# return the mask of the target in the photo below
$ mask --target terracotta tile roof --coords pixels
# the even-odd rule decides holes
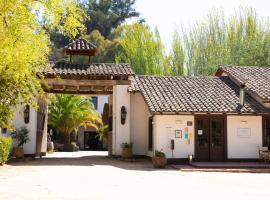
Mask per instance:
[[[64,47],[65,50],[78,51],[84,50],[89,51],[91,51],[97,49],[97,47],[93,44],[92,43],[85,40],[85,39],[80,38],[78,39],[77,39],[73,42]]]
[[[226,73],[231,77],[237,81],[237,83],[241,84],[242,83],[246,83],[247,90],[251,90],[250,91],[255,93],[262,99],[266,101],[270,101],[270,67],[261,67],[245,66],[241,67],[233,66],[223,66],[218,70]]]
[[[126,79],[129,76],[133,76],[134,74],[133,70],[130,68],[129,64],[118,64],[100,63],[94,64],[96,63],[90,64],[78,64],[72,63],[59,62],[55,63],[52,63],[51,66],[42,73],[43,74],[48,78],[52,78],[58,76],[62,78],[79,77],[84,76],[88,77],[93,76],[122,76]]]
[[[128,90],[131,92],[141,92],[149,108],[150,112],[155,113],[222,113],[264,113],[269,111],[248,95],[246,95],[246,102],[243,108],[239,104],[239,87],[231,81],[229,77],[167,77],[145,76],[136,76]]]

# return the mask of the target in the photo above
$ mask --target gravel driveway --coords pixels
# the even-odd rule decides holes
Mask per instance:
[[[239,173],[183,172],[171,169],[159,170],[153,169],[151,163],[146,160],[137,160],[134,162],[127,162],[115,159],[109,159],[101,152],[81,152],[77,153],[55,153],[44,158],[22,162],[11,163],[0,168],[0,200],[81,200],[118,199],[116,200],[167,199],[222,199],[253,200],[270,199],[270,190],[269,188],[270,174]]]

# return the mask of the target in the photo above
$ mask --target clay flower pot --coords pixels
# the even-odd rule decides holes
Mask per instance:
[[[13,155],[17,158],[24,158],[24,151],[23,147],[16,147],[15,146]]]
[[[132,148],[122,148],[122,157],[125,158],[132,158],[133,157]]]
[[[153,157],[152,158],[152,162],[154,167],[157,168],[165,168],[166,164],[167,164],[167,160],[166,157],[161,157],[155,156]]]

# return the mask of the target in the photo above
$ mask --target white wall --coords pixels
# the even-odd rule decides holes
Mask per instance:
[[[28,124],[25,124],[23,115],[24,107],[22,106],[18,106],[18,108],[16,112],[15,111],[15,116],[14,120],[13,125],[16,129],[19,129],[24,126],[29,130],[29,135],[30,141],[22,147],[24,147],[24,153],[27,154],[35,154],[36,152],[36,139],[37,129],[36,131],[37,125],[37,113],[30,105],[30,120]],[[14,140],[13,145],[16,146],[17,144],[16,140],[15,142]]]
[[[103,114],[104,104],[107,103],[108,103],[108,97],[110,96],[105,96],[101,95],[103,96],[97,96],[98,100],[98,102],[97,111],[101,114]]]
[[[113,124],[112,145],[112,150],[114,155],[121,155],[122,150],[121,148],[121,144],[125,142],[130,142],[130,93],[127,92],[129,85],[115,85],[117,86],[113,86]],[[127,114],[126,121],[124,125],[121,124],[121,116],[120,118],[121,113],[121,109],[122,105],[126,107]]]
[[[131,141],[133,144],[133,153],[136,155],[147,155],[152,153],[148,151],[148,121],[150,116],[151,116],[147,106],[141,94],[142,93],[134,93],[136,94],[131,94],[130,98],[131,102],[131,114],[130,118],[131,124],[130,123],[131,131]]]
[[[194,156],[194,116],[192,115],[155,115],[154,118],[154,150],[160,150],[162,149],[166,155],[167,158],[187,158],[189,154],[193,154]],[[175,138],[175,130],[182,130],[182,138]],[[171,143],[171,139],[174,139],[175,143],[175,148],[172,156]],[[190,139],[185,139],[185,129],[188,128],[188,134]],[[188,120],[192,122],[192,126],[187,126],[187,125]]]
[[[227,136],[228,158],[231,159],[242,158],[249,159],[254,159],[258,158],[258,146],[262,146],[262,117],[260,116],[228,116],[227,119]],[[250,129],[250,135],[248,134],[241,134],[240,131],[244,129],[248,131],[245,133],[248,133]]]

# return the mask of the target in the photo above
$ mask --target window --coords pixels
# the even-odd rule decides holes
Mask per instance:
[[[148,129],[148,150],[151,151],[153,150],[153,118],[151,117],[149,118]]]
[[[2,128],[1,131],[2,134],[6,134],[7,132],[7,128]]]
[[[98,107],[98,97],[96,96],[92,96],[94,97],[91,97],[93,105],[94,105],[95,109],[99,108]]]
[[[263,146],[268,146],[269,150],[270,148],[270,117],[265,117],[263,120]]]

